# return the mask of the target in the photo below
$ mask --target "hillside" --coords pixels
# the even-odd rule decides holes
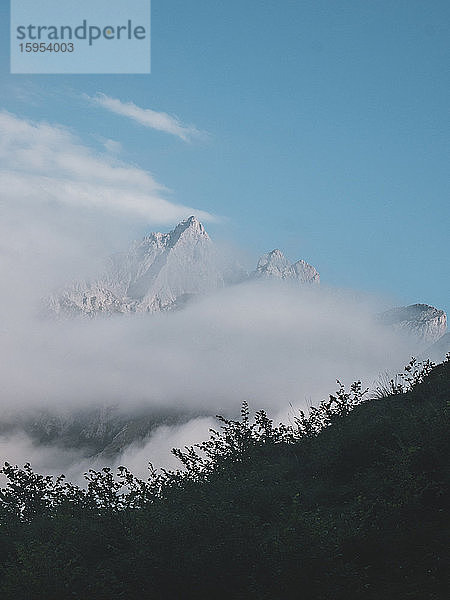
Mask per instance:
[[[241,421],[221,420],[222,430],[203,445],[203,453],[194,449],[177,452],[188,470],[150,476],[149,482],[140,482],[125,471],[121,472],[129,494],[108,470],[90,474],[87,491],[37,476],[29,469],[5,468],[11,482],[0,497],[0,591],[2,599],[164,599],[225,598],[354,600],[359,599],[442,599],[448,597],[446,570],[449,557],[448,514],[447,501],[450,481],[448,424],[450,361],[434,368],[423,380],[410,369],[406,375],[418,382],[409,390],[366,401],[358,383],[347,393],[342,387],[308,417],[300,414],[292,427],[275,427],[261,411],[253,424],[244,405]]]

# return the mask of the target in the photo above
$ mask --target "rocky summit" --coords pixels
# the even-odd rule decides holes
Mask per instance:
[[[384,312],[379,317],[380,322],[386,325],[413,335],[421,340],[425,343],[433,343],[440,339],[445,333],[447,328],[447,317],[445,312],[427,304],[415,304],[405,307],[397,307]]]
[[[257,278],[291,279],[302,283],[319,283],[319,275],[314,267],[301,260],[291,265],[279,249],[262,256],[255,271],[249,275],[241,266],[224,260],[201,223],[192,216],[180,223],[169,233],[154,232],[145,237],[142,241],[134,243],[128,252],[111,258],[105,274],[94,282],[77,283],[50,298],[49,303],[50,313],[65,316],[89,316],[147,312],[151,313],[176,309],[184,305],[190,298],[222,288],[229,284]]]
[[[302,283],[317,284],[321,281],[319,274],[315,268],[304,261],[300,260],[290,265],[290,263],[279,249],[275,249],[268,253],[263,255],[258,262],[256,270],[251,275],[252,278],[271,278],[287,280],[296,280]]]

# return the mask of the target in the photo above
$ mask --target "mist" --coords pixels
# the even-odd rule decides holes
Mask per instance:
[[[3,398],[4,406],[70,409],[107,404],[118,405],[124,410],[145,406],[210,412],[221,409],[228,413],[236,411],[244,399],[274,412],[288,403],[302,403],[308,395],[314,398],[330,389],[337,377],[347,381],[356,377],[367,380],[388,365],[407,355],[407,348],[400,337],[377,326],[373,321],[374,306],[354,300],[352,295],[327,289],[301,289],[275,282],[256,282],[237,285],[197,300],[182,311],[166,314],[124,316],[101,319],[52,320],[8,314],[1,337]]]
[[[37,314],[19,315],[14,309],[22,303],[3,308],[4,322],[0,342],[3,415],[42,410],[62,414],[104,406],[114,406],[116,411],[132,416],[147,412],[192,415],[193,423],[157,429],[143,444],[126,450],[120,460],[136,467],[140,473],[149,460],[158,466],[171,464],[170,447],[202,441],[208,431],[198,416],[237,416],[244,400],[255,410],[264,409],[276,420],[285,420],[293,410],[319,401],[335,390],[336,378],[347,384],[361,378],[365,385],[372,385],[380,372],[401,367],[408,360],[411,349],[399,335],[377,325],[373,318],[377,303],[358,300],[351,293],[324,288],[304,289],[275,282],[254,282],[233,286],[195,301],[180,312],[92,319],[44,320]],[[40,450],[37,455],[42,468],[54,468],[49,450],[47,455]],[[14,457],[14,444],[9,443],[7,460],[16,461],[26,456],[22,450]],[[29,460],[36,460],[36,453],[30,451]]]

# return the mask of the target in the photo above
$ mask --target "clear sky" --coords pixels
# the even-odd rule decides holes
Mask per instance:
[[[256,256],[278,246],[293,260],[303,258],[317,267],[325,283],[390,294],[403,303],[425,302],[449,310],[449,275],[449,41],[450,3],[445,0],[194,0],[152,0],[152,73],[148,75],[9,75],[9,2],[1,0],[0,108],[21,118],[67,126],[89,147],[101,138],[120,142],[120,159],[151,173],[158,182],[170,189],[170,200],[223,218],[206,226],[213,236],[233,240]],[[132,101],[137,107],[177,116],[184,129],[161,131],[121,115],[83,97],[120,100],[116,108]],[[150,218],[136,234],[154,228]],[[207,135],[192,134],[194,127]]]

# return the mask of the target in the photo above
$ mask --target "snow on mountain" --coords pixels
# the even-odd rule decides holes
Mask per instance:
[[[262,278],[290,280],[296,280],[302,283],[316,284],[320,282],[320,278],[319,274],[315,268],[304,261],[300,260],[290,265],[290,263],[279,249],[275,249],[264,255],[259,259],[256,270],[249,277],[257,279]]]
[[[258,263],[257,269],[250,276],[238,265],[222,260],[209,236],[200,222],[193,216],[178,224],[170,233],[152,233],[133,245],[128,253],[118,255],[110,259],[106,274],[95,282],[77,283],[50,298],[48,305],[51,313],[66,316],[82,315],[87,316],[121,314],[139,312],[155,312],[171,310],[182,306],[192,297],[210,292],[249,278],[270,277],[295,280],[301,283],[319,283],[319,275],[314,267],[301,260],[291,265],[278,249],[263,256]]]
[[[56,314],[81,314],[91,316],[100,313],[104,314],[165,311],[181,305],[190,297],[223,287],[225,283],[224,275],[221,271],[215,248],[203,225],[194,217],[190,217],[168,233],[152,233],[133,245],[128,253],[111,257],[106,275],[94,283],[76,284],[50,299],[50,309]]]

